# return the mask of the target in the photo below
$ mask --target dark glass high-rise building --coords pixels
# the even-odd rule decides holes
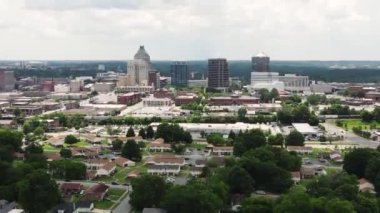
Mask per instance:
[[[226,59],[222,58],[218,58],[214,59],[209,59],[208,62],[208,87],[217,89],[218,88],[225,88],[229,86],[229,72],[228,63]]]
[[[171,65],[171,84],[177,86],[187,86],[190,74],[189,71],[189,66],[187,62],[179,61],[175,62],[174,61]]]
[[[253,57],[252,58],[252,72],[270,72],[270,57],[269,57],[262,52],[257,55]]]

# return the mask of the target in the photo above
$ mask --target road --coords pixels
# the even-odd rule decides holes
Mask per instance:
[[[112,213],[127,213],[131,212],[132,208],[130,204],[129,205],[129,201],[130,199],[129,194],[121,200],[119,205],[114,209],[113,208]]]
[[[321,123],[329,134],[333,134],[342,135],[343,133],[344,138],[344,142],[346,142],[355,146],[360,147],[377,148],[380,144],[380,142],[378,141],[374,141],[366,139],[356,135],[350,131],[346,131],[343,129],[339,127],[338,127],[333,123],[336,121],[332,120],[330,122],[330,120],[323,123]]]

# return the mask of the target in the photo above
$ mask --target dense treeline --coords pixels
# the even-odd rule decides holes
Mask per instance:
[[[27,212],[34,213],[45,212],[62,200],[56,183],[47,172],[48,164],[46,158],[43,154],[42,147],[36,143],[29,144],[25,149],[25,161],[14,161],[14,153],[21,152],[22,138],[22,133],[6,129],[0,129],[0,169],[1,173],[0,178],[0,200],[3,199],[10,201],[17,201]]]
[[[380,74],[379,69],[371,68],[333,69],[328,67],[336,64],[349,65],[351,62],[332,62],[310,61],[271,61],[271,72],[278,72],[281,74],[289,73],[303,75],[308,75],[312,80],[316,80],[340,82],[380,82]],[[16,70],[16,76],[58,77],[81,76],[94,76],[99,72],[103,72],[96,69],[98,64],[104,64],[107,70],[114,70],[120,72],[126,72],[126,62],[120,61],[107,62],[103,61],[95,62],[76,62],[65,63],[54,62],[53,65],[57,65],[63,68],[52,70]],[[243,60],[241,61],[229,61],[229,65],[231,76],[238,77],[246,83],[250,80],[251,62],[248,60]],[[207,75],[207,63],[206,59],[201,61],[189,61],[190,69],[191,71],[198,72],[197,78]],[[170,76],[170,67],[171,61],[152,61],[153,67],[160,71],[163,76]],[[375,62],[352,62],[351,64],[367,65],[377,63]]]

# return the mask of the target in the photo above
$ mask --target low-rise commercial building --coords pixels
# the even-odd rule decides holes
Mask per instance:
[[[142,99],[143,100],[143,104],[144,106],[153,107],[170,106],[172,105],[172,100],[167,98],[159,98],[150,97]]]
[[[115,84],[113,83],[95,83],[94,86],[94,90],[101,93],[107,93],[113,91],[113,90],[115,86]]]
[[[182,95],[175,97],[175,105],[178,106],[194,103],[197,101],[197,96],[191,95]]]
[[[131,105],[135,104],[141,101],[141,95],[138,93],[131,92],[126,94],[121,94],[117,96],[117,102],[118,104]]]
[[[243,96],[233,95],[229,97],[213,97],[209,98],[208,103],[210,105],[215,105],[219,106],[228,105],[240,105],[255,104],[259,103],[259,98],[255,97],[247,96]]]

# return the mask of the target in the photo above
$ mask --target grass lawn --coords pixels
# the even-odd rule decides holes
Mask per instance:
[[[132,167],[129,167],[125,168],[117,166],[117,170],[115,174],[109,177],[105,176],[96,178],[96,181],[106,182],[107,183],[116,182],[120,184],[123,184],[127,182],[127,177],[129,173],[133,171],[137,171],[141,173],[139,174],[144,174],[147,172],[147,168],[140,162],[141,163],[136,163],[136,166]]]
[[[52,146],[49,144],[44,144],[43,147],[43,151],[46,152],[60,152],[60,149]]]
[[[86,147],[91,145],[91,144],[85,141],[81,140],[77,143],[71,145],[77,147]]]
[[[94,202],[94,207],[98,209],[110,209],[114,203],[115,202],[113,202],[109,200],[105,200],[101,201],[98,201]]]
[[[345,119],[341,120],[343,123],[343,127],[348,126],[346,127],[350,130],[352,130],[353,127],[357,127],[362,126],[364,130],[365,129],[370,129],[370,126],[372,123],[363,122],[361,119]],[[373,122],[376,124],[376,128],[380,128],[380,123],[376,122]]]
[[[191,148],[200,149],[204,149],[207,145],[206,144],[196,143],[191,143],[189,147]]]
[[[116,202],[125,192],[127,190],[121,189],[110,189],[107,193],[107,199],[111,200]]]

